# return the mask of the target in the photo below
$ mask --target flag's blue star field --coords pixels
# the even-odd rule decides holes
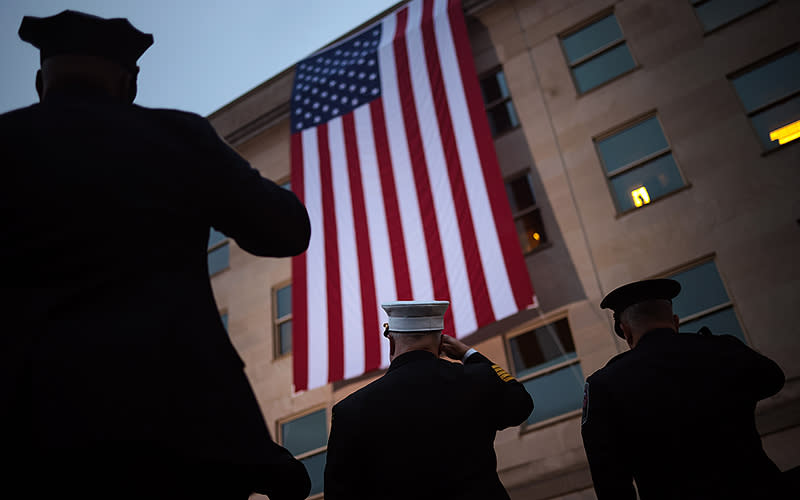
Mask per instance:
[[[314,55],[297,64],[291,103],[291,128],[292,134],[316,126],[348,113],[380,96],[380,76],[377,51],[381,36],[381,25],[378,24],[355,37],[323,52]]]

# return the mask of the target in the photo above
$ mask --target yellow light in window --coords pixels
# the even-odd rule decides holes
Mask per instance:
[[[770,140],[773,141],[778,140],[780,145],[785,144],[794,140],[800,138],[800,120],[799,120],[785,126],[770,132]]]
[[[532,235],[533,239],[536,239],[534,240],[539,241],[541,238],[540,234],[538,232],[534,232]]]
[[[638,188],[631,191],[631,195],[635,206],[640,207],[645,204],[649,204],[651,200],[648,192],[646,188],[643,186]]]

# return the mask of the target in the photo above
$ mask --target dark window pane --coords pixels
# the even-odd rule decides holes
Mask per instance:
[[[282,355],[291,352],[292,346],[292,321],[290,320],[279,325],[279,354]]]
[[[586,92],[634,68],[635,63],[626,44],[623,43],[577,66],[572,70],[580,93]]]
[[[488,104],[510,96],[504,75],[505,74],[501,71],[481,80],[481,88],[485,104]]]
[[[214,246],[213,245],[220,242],[226,238],[224,234],[218,231],[211,227],[209,236],[208,247]]]
[[[743,342],[746,342],[740,325],[736,317],[733,307],[730,307],[681,325],[680,330],[683,332],[697,332],[701,327],[705,326],[709,328],[713,335],[718,335],[727,334],[735,336]]]
[[[761,107],[767,105],[800,89],[800,52],[794,51],[781,58],[759,67],[747,73],[732,80],[734,86],[745,108],[749,112]]]
[[[582,407],[584,380],[580,364],[576,363],[548,374],[525,381],[523,384],[534,400],[534,409],[527,421],[528,425],[543,421]]]
[[[515,373],[519,377],[575,357],[575,349],[567,319],[561,320],[533,330],[524,334],[511,338],[509,341]]]
[[[800,95],[799,95],[781,104],[768,109],[751,117],[751,121],[757,132],[758,137],[765,150],[769,150],[774,149],[780,146],[779,141],[770,141],[770,132],[796,121],[800,119]]]
[[[292,312],[291,291],[292,290],[291,285],[289,285],[280,289],[276,291],[277,313],[277,318],[280,318],[289,314]]]
[[[539,208],[532,211],[516,219],[515,223],[523,252],[526,253],[531,251],[547,241]]]
[[[703,4],[695,7],[705,31],[710,31],[755,9],[766,4],[772,0],[711,0]]]
[[[323,492],[324,486],[324,472],[326,461],[326,451],[306,458],[301,461],[305,466],[311,480],[311,488],[310,495],[312,495]]]
[[[229,244],[225,242],[225,244],[209,252],[207,258],[209,271],[209,275],[213,275],[229,267]]]
[[[496,136],[519,125],[519,123],[511,101],[510,100],[503,103],[496,105],[491,108],[487,109],[487,114],[489,121],[491,131],[493,136]]]
[[[281,426],[282,438],[282,445],[294,455],[297,455],[325,446],[327,442],[326,413],[324,409],[282,424]]]
[[[228,329],[228,314],[222,314],[221,317],[222,322],[227,332]]]
[[[598,149],[608,174],[613,174],[616,170],[646,157],[656,152],[669,148],[661,127],[656,117],[652,117],[625,130],[597,143]]]
[[[622,38],[622,33],[618,23],[613,14],[581,30],[562,39],[562,43],[569,62],[571,63],[613,42]]]
[[[711,308],[720,304],[728,302],[729,298],[726,292],[720,276],[713,260],[669,277],[681,283],[681,292],[673,301],[673,312],[682,318]]]
[[[638,202],[644,205],[668,194],[684,186],[684,182],[670,153],[610,179],[620,212],[636,208]]]
[[[529,173],[506,183],[506,189],[513,214],[535,205],[535,200]]]

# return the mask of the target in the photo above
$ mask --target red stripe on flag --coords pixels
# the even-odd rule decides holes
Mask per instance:
[[[342,308],[337,226],[336,219],[327,122],[317,127],[322,206],[324,227],[323,232],[326,266],[326,282],[328,317],[328,374],[330,382],[343,379],[344,373],[344,345],[342,321]]]
[[[364,370],[368,371],[379,368],[381,363],[381,351],[379,333],[377,302],[370,242],[357,143],[357,138],[353,113],[348,113],[342,117],[348,171],[350,183],[351,197],[361,290],[361,297],[364,339]]]
[[[408,9],[399,12],[397,16],[397,30],[394,41],[395,62],[397,70],[397,80],[412,170],[415,181],[429,261],[435,296],[431,298],[438,300],[450,300],[446,271],[430,184],[428,178],[427,167],[411,80],[405,34],[405,30],[408,18]],[[452,307],[449,307],[445,316],[445,324],[453,326]]]
[[[517,234],[494,149],[493,139],[489,129],[482,98],[477,79],[468,36],[459,0],[449,0],[448,13],[463,84],[483,173],[508,276],[518,309],[522,310],[532,303],[533,293],[528,273],[522,256]]]
[[[457,217],[474,307],[478,326],[482,326],[495,321],[476,236],[471,212],[468,200],[448,102],[440,64],[439,52],[435,36],[433,20],[433,0],[425,0],[423,10],[422,31],[428,71],[441,138],[449,175],[451,189]]]
[[[396,189],[393,176],[393,170],[388,142],[388,136],[382,98],[378,98],[369,104],[370,108],[378,166],[382,190],[383,200],[390,241],[390,246],[396,286],[397,300],[409,300],[413,299],[407,256],[405,249],[405,240],[402,225]]]
[[[293,371],[295,390],[299,392],[308,388],[308,356],[307,286],[306,252],[292,258],[292,331]],[[293,190],[302,203],[305,199],[303,167],[302,140],[302,133],[291,134],[291,181]]]

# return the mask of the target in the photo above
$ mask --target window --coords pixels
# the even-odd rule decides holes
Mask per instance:
[[[291,284],[278,288],[274,292],[274,313],[275,351],[275,357],[279,357],[291,352],[292,346],[292,289]]]
[[[299,460],[303,463],[307,470],[312,482],[310,496],[323,492],[324,471],[326,460],[326,453],[328,434],[326,410],[322,409],[297,418],[283,422],[280,426],[281,444]]]
[[[783,52],[731,77],[732,83],[739,97],[765,151],[773,150],[800,137],[800,52],[796,46],[790,50]]]
[[[481,78],[480,84],[492,135],[495,137],[507,131],[519,126],[519,121],[510,96],[503,71],[497,70],[489,75]]]
[[[589,25],[561,36],[561,43],[579,93],[584,93],[634,69],[636,65],[625,41],[623,34],[614,14],[612,13]]]
[[[619,212],[623,213],[645,205],[683,187],[685,183],[678,169],[657,117],[650,116],[620,131],[599,139],[594,140],[611,187]]]
[[[291,191],[291,181],[287,181],[282,184],[280,184],[280,187],[287,190]]]
[[[700,21],[703,26],[705,32],[709,32],[732,22],[773,1],[774,0],[690,0]]]
[[[229,267],[229,242],[226,236],[222,233],[211,228],[208,244],[208,255],[207,259],[209,272],[210,276],[215,274]]]
[[[697,332],[702,326],[707,326],[713,334],[732,334],[744,342],[745,338],[730,299],[715,265],[714,261],[707,261],[689,269],[674,274],[668,277],[677,281],[681,284],[681,292],[673,301],[673,312],[679,316],[681,323],[681,331]]]
[[[530,173],[526,173],[506,182],[506,189],[521,246],[524,254],[531,252],[547,241],[540,212],[534,197]]]
[[[567,319],[563,318],[554,322],[510,338],[508,344],[513,369],[516,376],[532,396],[535,402],[534,410],[528,418],[526,424],[531,425],[581,408],[582,404],[584,380]]]

